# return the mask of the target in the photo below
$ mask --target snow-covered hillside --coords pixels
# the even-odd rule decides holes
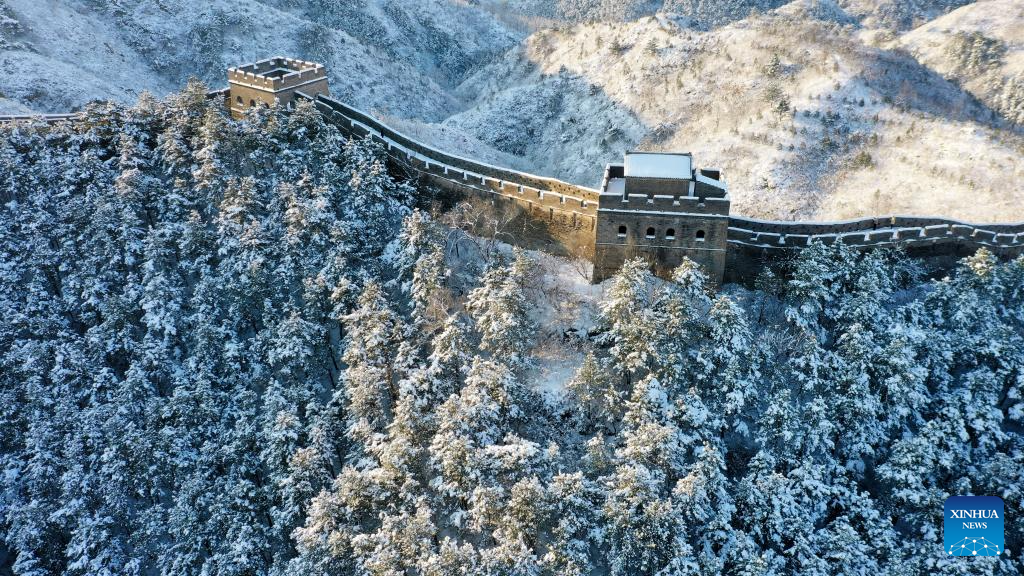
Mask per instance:
[[[922,26],[900,37],[898,43],[912,52],[921,62],[960,84],[1010,122],[1024,125],[1024,4],[1018,0],[985,0],[962,8]]]
[[[441,0],[354,0],[301,2],[296,0],[214,1],[177,0],[0,0],[0,64],[5,72],[0,78],[0,112],[30,109],[42,111],[68,110],[95,98],[131,101],[144,89],[161,95],[181,87],[190,76],[197,76],[211,85],[224,85],[226,67],[277,54],[313,59],[327,64],[333,92],[343,99],[359,102],[365,108],[434,120],[448,115],[455,105],[447,87],[459,81],[469,70],[514,46],[521,36],[487,12],[460,2]]]
[[[628,23],[582,25],[564,30],[543,30],[529,37],[521,48],[472,75],[457,90],[461,98],[477,97],[472,106],[443,124],[463,130],[505,152],[526,157],[536,170],[594,186],[598,182],[604,162],[617,159],[627,149],[691,150],[701,164],[722,166],[731,185],[735,211],[750,216],[780,218],[837,218],[886,213],[939,214],[979,221],[1024,219],[1024,138],[1001,124],[986,106],[906,53],[869,45],[861,28],[842,22],[843,12],[824,10],[820,2],[795,2],[777,11],[706,32],[685,28],[664,14]]]
[[[850,14],[859,19],[865,26],[883,28],[894,30],[905,30],[929,21],[961,6],[970,4],[975,0],[838,0],[839,4]]]
[[[604,166],[631,148],[692,151],[700,164],[721,166],[730,185],[735,212],[748,216],[790,219],[841,218],[884,213],[931,214],[982,222],[1024,219],[1024,6],[1016,0],[797,0],[787,3],[776,0],[338,0],[259,0],[252,2],[176,0],[0,0],[0,98],[0,112],[68,110],[94,99],[132,100],[143,88],[161,95],[180,87],[191,74],[221,86],[226,66],[275,54],[297,55],[327,63],[333,95],[391,121],[401,130],[459,154],[595,186]]]
[[[557,23],[573,23],[603,21],[627,21],[661,12],[685,18],[689,24],[702,29],[714,28],[786,5],[789,0],[476,0],[482,5],[499,13],[512,13],[548,19]],[[961,6],[969,4],[975,0],[810,0],[804,3],[814,5],[815,10],[839,10],[847,17],[868,27],[892,30],[905,30],[933,19]]]

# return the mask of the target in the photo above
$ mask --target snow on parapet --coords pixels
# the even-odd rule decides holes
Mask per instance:
[[[314,79],[326,78],[326,68],[319,63],[283,57],[270,58],[228,69],[228,81],[253,85],[274,90],[280,90],[299,85]]]
[[[728,214],[728,188],[722,179],[720,170],[708,168],[698,170],[694,168],[692,153],[626,152],[623,164],[607,164],[601,188],[602,196],[612,197],[619,196],[623,202],[632,202],[635,198],[647,197],[647,204],[655,204],[659,198],[671,200],[664,208],[670,212],[692,212]],[[693,209],[685,205],[692,203],[704,209],[708,201],[720,203],[711,211]],[[651,210],[651,205],[642,209]],[[618,206],[614,209],[623,209]]]

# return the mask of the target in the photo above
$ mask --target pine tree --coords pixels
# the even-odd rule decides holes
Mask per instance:
[[[626,262],[614,278],[606,299],[601,303],[602,321],[606,329],[600,340],[602,344],[610,346],[609,351],[615,363],[622,371],[627,383],[633,374],[640,374],[654,366],[658,359],[656,345],[658,339],[657,326],[652,309],[654,297],[652,284],[653,278],[648,269],[648,264],[639,258]]]
[[[610,431],[614,431],[616,424],[622,417],[624,394],[618,388],[613,380],[593,353],[589,353],[585,358],[573,377],[566,385],[567,390],[571,393],[582,409],[586,419],[588,428],[599,424]]]
[[[392,419],[400,375],[396,373],[394,363],[399,339],[402,333],[401,320],[388,306],[381,288],[375,283],[368,283],[360,297],[357,309],[345,318],[347,332],[345,353],[342,358],[347,366],[344,377],[347,396],[354,425],[361,420],[372,430],[382,431]]]
[[[387,242],[382,241],[388,237],[387,230],[394,228],[408,212],[408,207],[413,191],[408,184],[395,182],[386,169],[379,146],[369,140],[363,141],[348,140],[344,148],[345,163],[343,170],[347,190],[344,199],[343,209],[346,233],[351,243],[351,252],[363,257],[380,254]]]
[[[550,513],[554,525],[551,531],[552,539],[545,554],[541,559],[543,567],[550,572],[575,576],[590,574],[595,567],[590,550],[600,542],[595,533],[599,520],[598,515],[600,492],[599,486],[586,479],[580,472],[571,474],[559,474],[553,477],[547,489],[547,499],[552,502],[554,508]]]
[[[817,245],[801,250],[781,282],[769,279],[749,291],[728,287],[713,296],[699,267],[685,260],[668,282],[654,279],[644,262],[629,262],[608,288],[598,337],[568,384],[569,402],[546,401],[533,389],[526,363],[534,335],[530,302],[535,267],[524,253],[491,265],[466,305],[446,292],[443,244],[416,226],[435,227],[420,213],[403,222],[412,189],[389,176],[382,152],[366,141],[347,141],[306,102],[294,111],[254,109],[243,121],[227,120],[196,83],[164,103],[143,97],[137,105],[91,104],[77,121],[44,126],[0,126],[0,469],[0,570],[20,574],[510,574],[702,574],[961,573],[965,566],[941,555],[938,511],[949,494],[1001,494],[1010,510],[1022,508],[1019,428],[1024,415],[1024,259],[1004,262],[982,249],[940,280],[924,280],[917,267],[896,253]],[[1017,574],[1021,561],[1010,555],[992,564],[971,563],[971,573]],[[1024,544],[1021,527],[1007,523],[1008,550]]]
[[[608,560],[609,573],[614,575],[659,573],[678,554],[674,547],[676,532],[682,528],[669,500],[662,495],[663,479],[642,465],[624,465],[618,467],[606,483],[607,498],[603,508],[609,545]]]
[[[475,289],[469,294],[466,305],[473,317],[481,337],[481,348],[491,352],[494,356],[514,367],[521,367],[528,363],[527,353],[532,343],[535,327],[529,316],[528,300],[525,291],[526,275],[531,265],[525,252],[517,250],[512,265],[507,265],[498,257],[484,273],[481,286]]]
[[[429,334],[430,328],[443,318],[446,307],[443,282],[447,273],[443,252],[439,246],[435,246],[417,260],[413,268],[411,285],[409,290],[412,307],[411,315],[412,324],[418,332]]]
[[[673,498],[677,511],[688,529],[686,539],[693,550],[703,573],[723,573],[728,557],[735,543],[734,529],[732,523],[736,509],[729,491],[731,484],[725,473],[725,460],[721,447],[705,442],[695,462],[687,475],[678,481],[673,490]]]

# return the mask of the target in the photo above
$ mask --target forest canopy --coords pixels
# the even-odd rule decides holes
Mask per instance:
[[[164,101],[143,96],[135,106],[93,105],[71,123],[0,128],[0,571],[21,575],[611,574],[618,575],[1020,574],[1023,542],[1024,258],[1002,264],[983,250],[942,279],[925,279],[914,261],[896,253],[814,245],[778,274],[764,274],[752,290],[731,286],[714,293],[699,268],[687,261],[668,281],[653,278],[643,261],[630,261],[606,286],[598,321],[582,339],[583,360],[560,394],[545,393],[531,379],[540,327],[528,289],[534,269],[530,252],[496,249],[475,268],[453,270],[451,223],[430,207],[431,191],[388,171],[384,152],[369,141],[346,139],[310,106],[255,111],[233,122],[198,83]],[[944,556],[941,511],[946,496],[999,495],[1006,504],[1006,557],[965,559]]]

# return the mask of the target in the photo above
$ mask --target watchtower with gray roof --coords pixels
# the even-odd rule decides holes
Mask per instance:
[[[623,164],[609,164],[606,168],[601,188],[596,229],[593,281],[598,282],[613,275],[628,258],[641,257],[649,260],[658,276],[668,277],[685,256],[701,265],[715,286],[720,284],[724,274],[730,203],[726,185],[717,169],[696,169],[690,153],[663,153],[631,152],[626,154]]]

